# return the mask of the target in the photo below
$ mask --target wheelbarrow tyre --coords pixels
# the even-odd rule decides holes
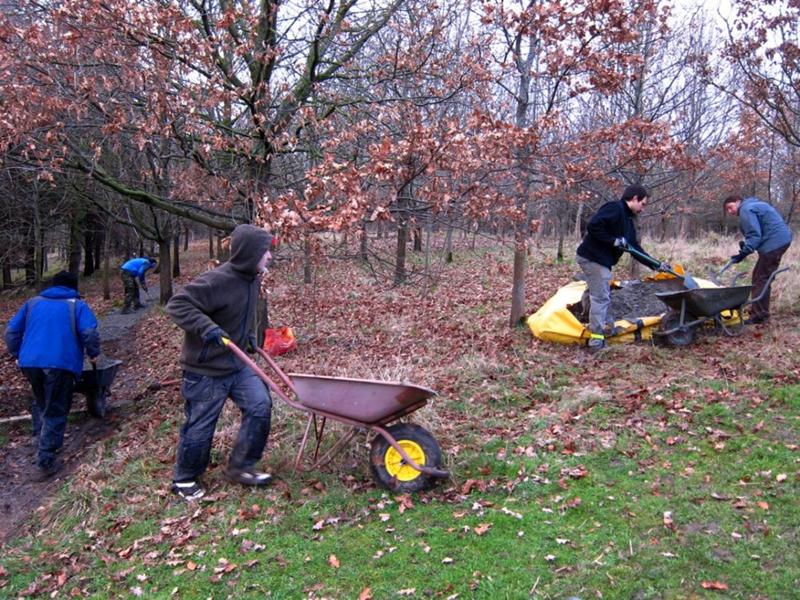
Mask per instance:
[[[399,493],[412,493],[426,489],[435,483],[436,477],[423,473],[404,463],[400,454],[380,435],[376,435],[370,445],[370,468],[372,476],[378,485]],[[442,460],[441,450],[436,440],[429,432],[419,425],[404,423],[390,426],[386,429],[408,455],[420,465],[435,468],[440,468]]]
[[[105,390],[102,390],[96,393],[87,393],[86,395],[87,411],[92,417],[101,419],[106,417],[107,411],[107,394]]]
[[[676,311],[669,310],[662,318],[661,323],[661,330],[666,332],[670,330],[677,329],[668,333],[664,333],[663,337],[669,345],[681,347],[690,345],[694,340],[694,330],[690,327],[680,326],[680,314]]]

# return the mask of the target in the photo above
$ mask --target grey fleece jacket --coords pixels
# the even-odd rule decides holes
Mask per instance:
[[[231,255],[229,260],[218,267],[199,276],[171,298],[166,307],[166,311],[173,321],[186,332],[180,359],[181,368],[191,372],[213,376],[224,376],[238,371],[245,366],[226,348],[203,340],[204,336],[217,327],[222,328],[239,347],[246,348],[248,338],[254,331],[260,277],[258,263],[270,247],[272,236],[265,230],[252,225],[238,225],[231,234]]]

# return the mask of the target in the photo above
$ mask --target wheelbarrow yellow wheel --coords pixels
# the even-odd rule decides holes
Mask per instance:
[[[372,475],[376,483],[393,491],[404,493],[416,492],[425,489],[434,483],[436,478],[421,472],[405,462],[400,453],[381,435],[377,435],[372,441],[370,449],[370,466]],[[387,428],[387,432],[392,436],[407,455],[420,466],[440,468],[442,459],[440,448],[434,437],[422,427],[412,424],[397,424]]]

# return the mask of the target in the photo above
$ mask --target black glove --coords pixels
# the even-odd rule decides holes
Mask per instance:
[[[149,290],[146,284],[142,283],[141,285],[142,289],[146,292],[149,292]]]
[[[733,264],[737,264],[743,260],[746,256],[746,254],[742,252],[739,253],[730,257],[730,260]]]
[[[214,343],[219,346],[224,346],[223,338],[227,338],[230,339],[230,337],[222,328],[216,327],[203,335],[203,340],[207,343]]]
[[[628,244],[628,243],[625,237],[619,237],[614,240],[613,245],[618,248],[625,249],[627,248]]]
[[[741,252],[743,250],[745,245],[745,241],[744,240],[740,240],[742,241],[739,241],[739,246]]]
[[[255,353],[258,346],[257,338],[255,334],[250,334],[247,339],[247,346],[246,351],[251,354]]]
[[[671,265],[665,262],[661,262],[658,266],[657,270],[660,272],[668,272],[672,271],[672,269]]]

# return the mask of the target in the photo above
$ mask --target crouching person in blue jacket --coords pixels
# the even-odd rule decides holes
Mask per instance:
[[[76,378],[82,373],[84,351],[93,362],[100,353],[100,342],[95,315],[78,294],[78,280],[76,275],[61,270],[54,278],[50,287],[25,303],[9,322],[5,335],[5,342],[10,352],[15,358],[31,385],[34,396],[32,408],[33,434],[38,438],[35,480],[42,481],[54,475],[61,467],[55,456],[62,445]]]

